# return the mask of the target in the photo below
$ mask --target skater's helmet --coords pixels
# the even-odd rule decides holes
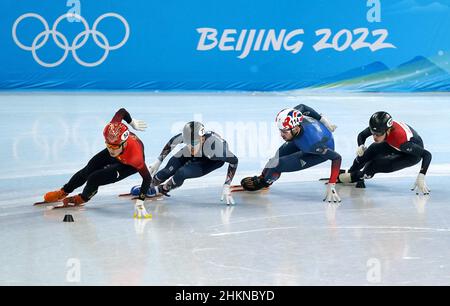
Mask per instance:
[[[287,108],[282,110],[278,113],[276,117],[276,121],[277,127],[281,130],[285,130],[292,129],[297,126],[300,126],[303,120],[303,116],[301,112],[295,109],[289,108]]]
[[[369,127],[372,134],[376,135],[380,135],[385,134],[388,129],[392,127],[393,123],[393,120],[390,114],[384,111],[380,111],[375,113],[374,113],[371,117],[369,121]]]
[[[203,124],[199,122],[193,121],[191,121],[186,124],[183,129],[182,135],[183,139],[183,142],[188,145],[195,146],[196,146],[200,143],[202,138],[205,134],[205,128]]]
[[[103,132],[106,144],[110,146],[120,146],[127,141],[130,133],[129,132],[128,127],[124,124],[120,122],[113,122],[106,125]]]

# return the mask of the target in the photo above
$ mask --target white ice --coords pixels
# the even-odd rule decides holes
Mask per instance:
[[[0,94],[0,203],[0,285],[68,285],[359,285],[450,285],[450,189],[450,142],[446,134],[450,129],[450,95],[321,94],[297,92],[276,94],[166,94],[16,93]],[[426,180],[433,193],[429,196],[418,196],[409,190],[419,170],[419,165],[393,174],[379,175],[366,183],[367,189],[356,189],[350,186],[338,186],[343,206],[336,208],[322,202],[326,187],[318,179],[329,175],[330,162],[305,171],[282,176],[268,192],[254,194],[242,193],[234,195],[237,205],[228,207],[220,201],[221,190],[227,166],[205,177],[188,181],[168,199],[146,203],[153,216],[153,220],[133,220],[133,202],[116,197],[141,181],[138,174],[115,185],[103,187],[84,209],[53,210],[32,206],[45,192],[59,188],[98,151],[104,148],[101,131],[117,109],[125,106],[135,118],[146,120],[150,129],[137,133],[145,142],[147,162],[152,162],[170,137],[179,131],[185,122],[198,119],[229,141],[231,148],[241,159],[234,184],[246,176],[258,174],[265,162],[282,142],[272,123],[278,110],[301,103],[309,104],[337,124],[336,149],[343,157],[343,166],[348,167],[354,158],[357,133],[366,127],[370,115],[377,110],[388,110],[396,119],[412,125],[423,138],[426,146],[433,154],[433,160]],[[62,223],[65,213],[73,214],[75,223]]]

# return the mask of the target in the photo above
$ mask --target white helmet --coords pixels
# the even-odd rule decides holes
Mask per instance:
[[[199,144],[201,140],[201,139],[205,134],[205,128],[203,124],[199,122],[193,121],[191,121],[186,124],[183,129],[182,135],[184,143],[190,145],[195,146]]]
[[[295,109],[289,108],[287,108],[282,110],[277,114],[276,119],[277,127],[281,130],[293,129],[295,127],[301,125],[301,124],[303,120],[303,116],[301,112]]]

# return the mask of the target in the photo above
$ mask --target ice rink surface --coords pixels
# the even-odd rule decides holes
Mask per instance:
[[[446,134],[450,129],[450,95],[321,94],[297,92],[278,94],[87,94],[64,93],[47,95],[43,93],[0,94],[1,135],[0,162],[0,285],[307,285],[450,285],[450,142]],[[133,201],[116,197],[141,181],[138,175],[104,188],[82,209],[50,210],[44,207],[33,207],[31,203],[41,200],[45,192],[59,188],[97,152],[104,148],[101,130],[120,107],[125,107],[133,117],[147,121],[149,128],[145,133],[136,132],[146,145],[147,162],[152,163],[170,137],[180,131],[184,123],[193,119],[203,121],[208,129],[215,130],[229,142],[231,149],[241,160],[234,181],[237,185],[244,176],[259,174],[265,162],[282,142],[272,122],[279,109],[305,103],[322,113],[339,126],[335,133],[336,149],[343,157],[343,168],[349,167],[355,155],[357,134],[366,127],[370,114],[385,109],[397,120],[406,122],[418,131],[434,158],[426,180],[433,193],[429,196],[418,196],[410,191],[420,165],[389,175],[380,175],[366,182],[367,189],[357,189],[351,186],[337,186],[343,203],[339,208],[322,202],[326,187],[318,179],[329,175],[330,162],[305,171],[282,176],[268,192],[234,194],[237,205],[228,207],[219,201],[227,166],[203,178],[188,181],[169,198],[146,203],[153,216],[153,220],[133,220]],[[73,214],[75,223],[62,223],[65,213]]]

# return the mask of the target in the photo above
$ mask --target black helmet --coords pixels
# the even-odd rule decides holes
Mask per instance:
[[[200,143],[201,137],[205,135],[205,129],[202,123],[194,121],[191,121],[186,124],[183,129],[182,138],[183,136],[183,141],[185,144],[194,146]]]
[[[393,120],[390,114],[386,112],[382,111],[373,114],[369,120],[369,124],[370,130],[372,134],[385,134],[388,129],[392,127],[393,123]]]

